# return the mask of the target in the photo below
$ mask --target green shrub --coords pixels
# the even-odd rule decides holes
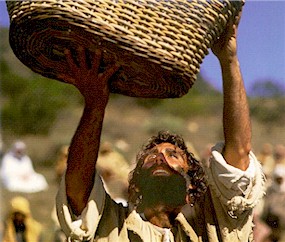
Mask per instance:
[[[285,120],[285,104],[284,106],[285,99],[284,97],[266,98],[262,97],[258,97],[256,98],[252,98],[250,102],[250,108],[251,114],[254,118],[260,122],[269,126],[274,124],[278,124],[283,125]]]
[[[33,73],[29,74],[29,78],[17,75],[11,70],[12,68],[7,65],[5,61],[0,62],[1,72],[1,86],[3,98],[5,101],[2,107],[2,128],[16,134],[47,134],[52,126],[56,118],[59,111],[60,111],[71,102],[78,102],[80,97],[76,89],[69,85],[45,78],[37,74]]]

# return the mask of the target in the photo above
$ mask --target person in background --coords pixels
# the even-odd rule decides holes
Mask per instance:
[[[201,162],[206,165],[209,165],[209,163],[208,163],[212,154],[212,147],[215,145],[211,143],[209,143],[207,144],[206,145],[202,151],[200,155],[201,158],[200,159]]]
[[[97,164],[98,173],[100,174],[103,180],[105,188],[107,192],[116,202],[121,203],[126,206],[127,205],[128,181],[128,177],[130,170],[130,166],[123,155],[116,150],[110,142],[104,141],[100,146]]]
[[[258,159],[261,163],[263,170],[264,173],[269,181],[271,180],[271,176],[273,171],[275,167],[276,161],[275,163],[273,152],[273,145],[272,145],[269,143],[264,143],[261,150],[257,156]]]
[[[58,185],[59,184],[62,178],[62,177],[65,172],[67,164],[67,160],[69,147],[68,145],[62,145],[57,152],[57,158],[55,164],[55,179]],[[64,242],[66,241],[66,237],[61,228],[56,214],[56,207],[54,204],[54,206],[51,213],[51,217],[53,224],[53,242]]]
[[[8,190],[12,192],[16,192],[31,193],[43,191],[48,188],[48,184],[45,178],[42,174],[35,172],[32,162],[30,158],[26,153],[26,144],[22,141],[16,141],[12,146],[11,150],[5,154],[2,160],[0,171],[0,174],[4,187]]]
[[[43,228],[41,224],[33,218],[31,212],[29,203],[27,199],[21,196],[18,196],[11,199],[10,203],[10,207],[5,221],[4,222],[4,228],[2,242],[42,242],[42,234]]]
[[[274,156],[276,166],[278,164],[280,164],[285,165],[285,146],[282,144],[277,144],[274,148]]]
[[[272,174],[272,180],[267,189],[266,194],[264,198],[264,205],[263,210],[261,215],[261,219],[265,222],[270,229],[271,230],[268,236],[268,240],[275,242],[279,241],[281,242],[285,241],[285,164],[277,164]]]
[[[67,145],[62,145],[59,150],[55,166],[55,171],[56,179],[57,183],[60,183],[60,181],[66,169],[67,163],[68,152],[69,146]]]

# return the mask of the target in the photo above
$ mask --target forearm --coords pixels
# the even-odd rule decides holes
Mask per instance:
[[[67,169],[65,178],[67,198],[75,214],[80,214],[86,205],[91,190],[93,186],[95,173],[96,168],[95,168],[98,155],[101,134],[104,116],[105,108],[98,106],[94,107],[90,106],[85,106],[81,120],[71,142],[67,164]]]
[[[69,69],[68,73],[61,73],[58,77],[75,86],[80,92],[84,98],[85,102],[85,107],[78,127],[74,135],[70,145],[65,178],[66,190],[67,199],[72,208],[73,212],[78,215],[82,212],[86,205],[93,186],[95,173],[95,167],[98,156],[101,135],[105,109],[109,99],[109,91],[108,82],[112,75],[119,69],[119,65],[115,64],[110,65],[104,72],[100,72],[100,64],[102,60],[102,51],[98,50],[93,52],[78,46],[77,53],[77,62],[74,58],[70,50],[66,49],[64,52]]]
[[[223,122],[225,142],[225,147],[223,154],[226,160],[230,165],[234,166],[243,170],[247,169],[249,162],[248,154],[251,149],[251,128],[249,111],[246,93],[242,76],[239,65],[239,61],[236,55],[228,60],[222,60],[221,64],[223,80],[224,102],[223,117]]]

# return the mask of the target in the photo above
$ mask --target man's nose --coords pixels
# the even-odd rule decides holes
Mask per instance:
[[[167,162],[163,154],[162,153],[158,153],[160,154],[157,154],[156,159],[156,163],[159,165],[163,163],[167,164]]]

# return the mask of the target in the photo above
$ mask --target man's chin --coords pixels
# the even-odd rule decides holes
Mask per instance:
[[[140,189],[145,205],[150,206],[158,204],[163,204],[175,206],[179,206],[185,204],[186,194],[186,184],[185,179],[181,176],[177,174],[173,175],[168,175],[162,174],[164,175],[154,175],[150,176],[146,179],[142,180],[140,185]]]

